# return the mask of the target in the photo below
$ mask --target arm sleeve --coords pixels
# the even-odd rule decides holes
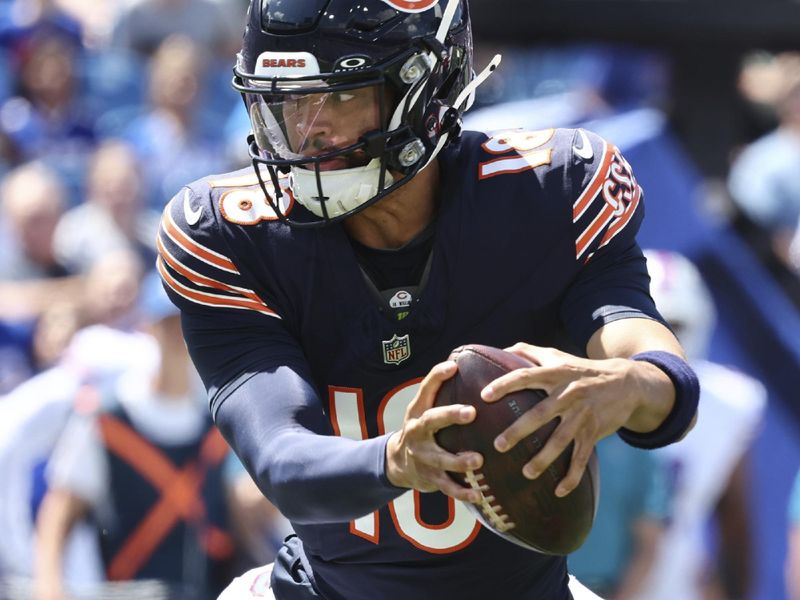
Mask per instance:
[[[279,313],[240,270],[208,203],[203,203],[190,189],[182,190],[166,208],[159,237],[159,259],[157,265],[171,300],[181,309],[183,331],[192,360],[208,391],[211,411],[217,425],[263,493],[294,523],[346,521],[371,513],[406,490],[392,486],[385,477],[385,449],[387,436],[361,441],[336,436],[314,384],[300,343],[292,336]]]
[[[335,436],[309,375],[306,363],[299,348],[279,322],[271,320],[257,325],[243,318],[238,324],[233,319],[183,313],[184,333],[195,363],[209,391],[212,410],[217,425],[262,491],[285,516],[296,523],[348,521],[376,510],[405,491],[390,484],[385,475],[385,448],[388,436],[361,441]]]
[[[584,350],[592,335],[605,324],[624,318],[648,318],[666,324],[658,312],[649,292],[650,281],[644,256],[635,238],[644,216],[644,193],[635,178],[631,166],[614,146],[592,133],[582,132],[593,148],[593,158],[590,163],[573,157],[568,176],[576,198],[572,207],[573,234],[575,241],[575,258],[579,265],[579,272],[568,289],[561,307],[561,318],[572,340]]]

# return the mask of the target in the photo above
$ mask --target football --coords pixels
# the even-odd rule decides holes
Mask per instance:
[[[592,455],[580,484],[566,497],[560,498],[555,495],[555,488],[568,471],[572,449],[571,444],[547,470],[534,480],[525,479],[521,469],[543,446],[559,422],[555,418],[505,453],[496,452],[493,445],[494,438],[525,412],[546,397],[542,390],[524,390],[510,394],[493,403],[483,401],[479,393],[491,381],[512,370],[532,366],[526,359],[493,347],[478,345],[467,345],[455,349],[449,357],[458,364],[458,372],[441,386],[435,402],[437,406],[456,404],[473,405],[477,410],[476,418],[470,424],[449,426],[436,432],[437,443],[449,452],[474,451],[483,454],[484,462],[480,470],[449,474],[456,482],[482,491],[482,501],[478,504],[466,504],[484,526],[509,541],[540,553],[565,555],[579,548],[591,529],[598,503],[599,477],[596,454]]]

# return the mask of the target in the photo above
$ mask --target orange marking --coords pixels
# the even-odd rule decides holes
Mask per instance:
[[[534,169],[537,167],[552,163],[552,149],[535,150],[510,156],[493,159],[479,164],[479,180],[484,180],[495,176],[522,172]],[[509,163],[508,167],[495,170],[487,168],[493,165],[501,166],[504,163]],[[520,166],[512,167],[511,164]]]
[[[603,209],[585,231],[581,235],[576,242],[576,258],[581,256],[588,247],[593,239],[606,224],[610,221],[613,216],[613,210],[609,204],[605,203]]]
[[[167,270],[161,257],[159,257],[156,262],[157,268],[162,277],[172,290],[181,296],[196,303],[211,306],[253,310],[260,313],[280,318],[275,312],[261,303],[257,303],[251,300],[228,297],[223,297],[193,290],[182,284],[173,278]]]
[[[505,154],[515,149],[520,155],[540,147],[551,140],[555,132],[554,127],[546,130],[531,131],[517,130],[512,130],[500,132],[495,134],[480,146],[486,153],[493,154]]]
[[[157,247],[160,257],[175,271],[193,283],[201,286],[208,287],[228,292],[236,293],[257,302],[265,308],[269,307],[252,291],[247,289],[229,285],[224,283],[204,276],[184,266],[174,258],[164,246],[159,236],[157,239]]]
[[[236,274],[240,274],[232,261],[195,242],[176,225],[169,211],[171,207],[168,205],[162,220],[162,228],[170,237],[175,243],[189,253],[212,265],[224,270]]]
[[[394,505],[394,501],[391,501],[388,506],[391,518],[399,535],[417,548],[433,554],[450,554],[459,551],[472,543],[482,527],[479,521],[476,520],[473,530],[467,538],[461,543],[455,546],[441,549],[430,547],[423,544],[405,533],[400,526]],[[455,507],[453,503],[451,506],[454,515]],[[425,526],[433,529],[437,527]]]
[[[636,210],[641,197],[642,191],[638,184],[636,186],[636,191],[633,199],[626,209],[625,213],[615,222],[609,228],[601,240],[599,247],[606,245],[615,235],[625,227],[632,217]]]
[[[205,518],[205,506],[199,494],[206,475],[194,461],[179,470],[160,452],[126,424],[109,415],[102,415],[98,421],[106,447],[133,468],[155,488],[161,492],[162,496],[130,535],[110,562],[107,570],[108,580],[129,580],[135,577],[157,547],[181,519],[188,521],[196,521]],[[206,466],[217,466],[225,457],[227,447],[217,429],[211,429],[202,442],[200,456]],[[228,535],[215,528],[211,528],[202,534],[214,544],[209,556],[225,557],[219,553],[225,552],[224,538]]]
[[[613,155],[616,149],[611,145],[604,142],[605,148],[605,152],[601,163],[590,182],[575,202],[573,206],[573,221],[577,220],[588,206],[595,198],[607,177],[607,173],[611,163]]]
[[[417,490],[413,490],[414,496],[415,518],[419,524],[429,529],[438,530],[445,529],[453,523],[455,519],[455,501],[452,497],[446,496],[448,504],[448,516],[446,520],[439,524],[430,524],[423,520],[421,513],[421,493]]]

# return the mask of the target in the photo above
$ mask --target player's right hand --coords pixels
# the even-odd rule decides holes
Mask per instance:
[[[449,453],[436,443],[434,435],[438,430],[454,424],[466,424],[475,419],[475,407],[460,405],[433,407],[433,402],[442,383],[454,375],[457,369],[456,362],[448,361],[434,366],[421,383],[418,392],[407,408],[402,429],[391,435],[387,443],[386,458],[386,472],[389,480],[394,486],[411,488],[424,492],[440,491],[456,499],[475,503],[480,501],[480,492],[461,486],[448,476],[447,471],[462,473],[479,468],[484,461],[480,453],[468,452],[456,454]]]

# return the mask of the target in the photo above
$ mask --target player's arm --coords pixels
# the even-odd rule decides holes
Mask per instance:
[[[36,600],[60,600],[64,597],[62,568],[66,544],[70,534],[77,523],[89,513],[90,505],[83,499],[66,488],[49,490],[43,500],[37,517],[36,532],[35,596]]]
[[[419,475],[411,471],[416,464],[402,461],[406,441],[399,443],[399,452],[386,453],[390,434],[364,440],[355,440],[335,435],[313,383],[300,347],[277,320],[257,322],[246,315],[203,314],[183,312],[184,334],[195,364],[208,388],[216,424],[262,491],[286,517],[297,523],[346,521],[374,511],[401,494],[406,486],[421,489]],[[411,435],[433,435],[433,429],[453,423],[456,408],[443,415],[427,415]],[[441,380],[450,373],[435,371],[422,387],[424,397],[434,394]],[[449,455],[451,462],[447,466],[464,472],[468,467],[457,463],[463,459]]]
[[[587,166],[575,159],[566,174],[577,190],[570,208],[578,273],[562,300],[561,319],[577,346],[585,348],[586,359],[557,350],[520,343],[510,349],[534,363],[535,367],[513,371],[493,382],[483,392],[484,400],[495,401],[508,393],[526,388],[546,390],[548,398],[519,418],[495,440],[496,449],[505,451],[557,416],[561,421],[543,449],[523,468],[524,475],[535,479],[574,441],[570,470],[555,492],[564,496],[578,484],[597,440],[619,431],[628,443],[649,449],[674,442],[688,432],[693,422],[699,390],[696,376],[690,367],[676,338],[664,324],[650,296],[646,262],[634,238],[643,216],[642,193],[626,161],[614,148],[596,136],[589,136],[593,147],[593,163]]]
[[[386,450],[389,434],[362,441],[336,436],[301,346],[284,317],[272,290],[257,292],[255,284],[232,259],[231,241],[224,237],[225,224],[216,221],[216,212],[188,189],[178,194],[166,208],[158,241],[159,253],[158,268],[171,299],[181,309],[183,332],[195,366],[208,391],[212,413],[219,428],[261,490],[286,517],[297,523],[348,521],[374,511],[401,494],[405,484],[416,479],[405,475],[408,469],[392,468],[392,477],[387,477]],[[436,379],[431,376],[425,389],[430,392]]]

